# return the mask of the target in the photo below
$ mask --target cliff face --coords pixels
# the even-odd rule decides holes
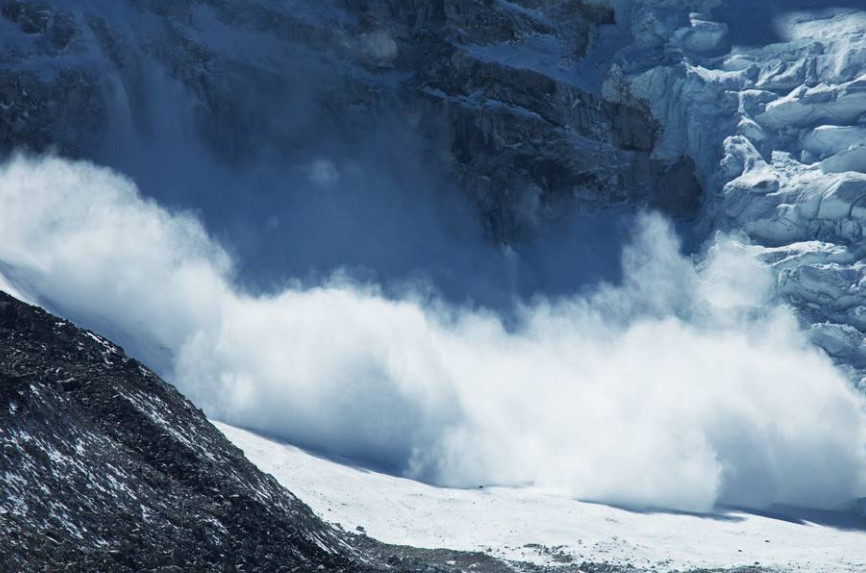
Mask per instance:
[[[779,298],[798,308],[816,343],[850,368],[854,383],[861,383],[866,365],[863,279],[864,113],[864,23],[856,3],[842,2],[832,10],[815,1],[749,3],[739,0],[482,1],[300,0],[289,3],[232,0],[188,1],[125,0],[121,2],[3,0],[0,4],[0,149],[51,149],[124,169],[126,158],[179,141],[184,149],[201,147],[218,164],[241,169],[259,163],[291,167],[312,165],[313,177],[325,182],[336,176],[322,156],[339,155],[352,164],[384,138],[377,160],[390,168],[410,160],[458,182],[475,203],[489,239],[507,243],[528,238],[539,224],[614,205],[651,206],[676,217],[699,216],[701,238],[717,230],[740,234],[777,273]],[[184,164],[148,170],[170,173],[187,168]]]
[[[119,2],[59,2],[4,0],[0,6],[5,48],[0,56],[0,148],[58,149],[65,154],[101,159],[130,139],[152,142],[186,136],[202,144],[222,163],[241,165],[266,158],[273,163],[305,162],[314,154],[339,145],[346,156],[354,156],[387,124],[389,133],[408,133],[418,142],[420,159],[456,179],[477,205],[490,237],[508,242],[526,235],[535,220],[556,218],[573,205],[591,209],[625,203],[657,206],[676,216],[694,215],[702,194],[689,159],[658,160],[651,158],[658,127],[641,102],[616,103],[600,97],[600,73],[584,57],[615,20],[613,10],[574,0],[563,2],[521,0],[517,2],[353,0],[303,1],[288,3],[225,0],[169,2],[126,0]]]
[[[160,571],[278,571],[327,569],[356,570],[367,568],[336,531],[323,524],[302,502],[258,470],[186,399],[139,363],[126,357],[121,349],[98,336],[0,293],[0,552],[3,571],[138,571],[161,566]]]

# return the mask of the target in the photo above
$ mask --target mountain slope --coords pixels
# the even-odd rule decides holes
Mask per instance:
[[[473,200],[491,243],[518,244],[549,220],[571,220],[575,207],[592,212],[615,205],[660,207],[669,215],[691,217],[701,208],[694,240],[711,249],[717,229],[738,236],[741,248],[773,269],[775,300],[795,308],[811,339],[835,359],[856,387],[866,390],[866,267],[863,263],[866,184],[865,22],[861,6],[814,12],[821,0],[767,0],[761,10],[779,17],[754,27],[747,0],[471,1],[338,0],[60,1],[0,0],[0,151],[57,149],[65,155],[87,158],[126,171],[167,205],[201,209],[210,224],[232,226],[212,212],[255,232],[248,249],[274,268],[280,259],[267,256],[317,241],[288,241],[275,206],[292,207],[319,227],[327,218],[275,197],[313,195],[340,205],[339,213],[355,214],[344,190],[359,188],[359,204],[407,218],[409,204],[424,212],[415,187],[446,188],[453,178]],[[4,298],[0,321],[0,361],[3,499],[0,520],[2,563],[25,571],[48,562],[85,570],[177,566],[216,570],[237,567],[357,568],[365,561],[299,502],[243,460],[189,403],[109,343]],[[45,272],[42,284],[70,290],[69,283]],[[30,264],[31,245],[23,245],[24,258],[0,261],[0,265]],[[375,193],[386,183],[399,189],[396,202]],[[266,164],[268,186],[248,174]],[[387,241],[371,240],[358,249],[377,252]],[[378,548],[370,567],[388,561]],[[50,288],[36,298],[51,308]],[[75,317],[75,294],[63,312]],[[354,218],[337,217],[337,231]],[[132,299],[121,285],[119,301]],[[405,257],[418,255],[409,241]]]
[[[302,502],[258,470],[210,424],[199,410],[138,362],[125,357],[121,349],[91,333],[0,293],[0,522],[1,571],[73,570],[78,571],[137,571],[158,566],[180,565],[190,571],[314,570],[321,565],[330,570],[366,569],[337,533],[317,519]]]

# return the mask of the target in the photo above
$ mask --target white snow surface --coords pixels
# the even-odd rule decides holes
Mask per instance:
[[[866,521],[852,514],[817,512],[787,508],[761,515],[726,508],[709,515],[637,512],[562,497],[534,488],[453,489],[436,487],[324,458],[236,427],[213,422],[259,468],[272,475],[324,519],[352,532],[361,526],[368,535],[383,542],[417,547],[486,552],[502,559],[554,564],[553,555],[574,557],[575,562],[605,562],[664,571],[694,568],[726,568],[756,564],[785,572],[861,573],[866,569]]]

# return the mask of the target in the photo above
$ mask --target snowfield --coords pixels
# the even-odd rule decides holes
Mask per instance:
[[[756,564],[785,572],[860,573],[866,570],[866,519],[850,514],[783,508],[762,515],[723,508],[711,515],[637,512],[559,497],[534,488],[451,489],[435,487],[318,457],[303,450],[218,422],[213,422],[256,466],[275,477],[324,519],[351,531],[363,531],[372,537],[388,543],[427,548],[443,547],[460,550],[486,552],[503,559],[553,564],[567,560],[624,564],[647,569],[726,568]]]

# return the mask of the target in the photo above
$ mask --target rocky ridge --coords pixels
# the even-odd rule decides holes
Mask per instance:
[[[107,340],[0,293],[0,452],[0,477],[3,493],[0,497],[0,551],[3,571],[97,570],[136,571],[162,566],[161,571],[315,570],[319,567],[350,570],[370,569],[358,553],[351,551],[339,533],[320,522],[305,505],[257,469],[208,422],[204,415],[170,386]]]

